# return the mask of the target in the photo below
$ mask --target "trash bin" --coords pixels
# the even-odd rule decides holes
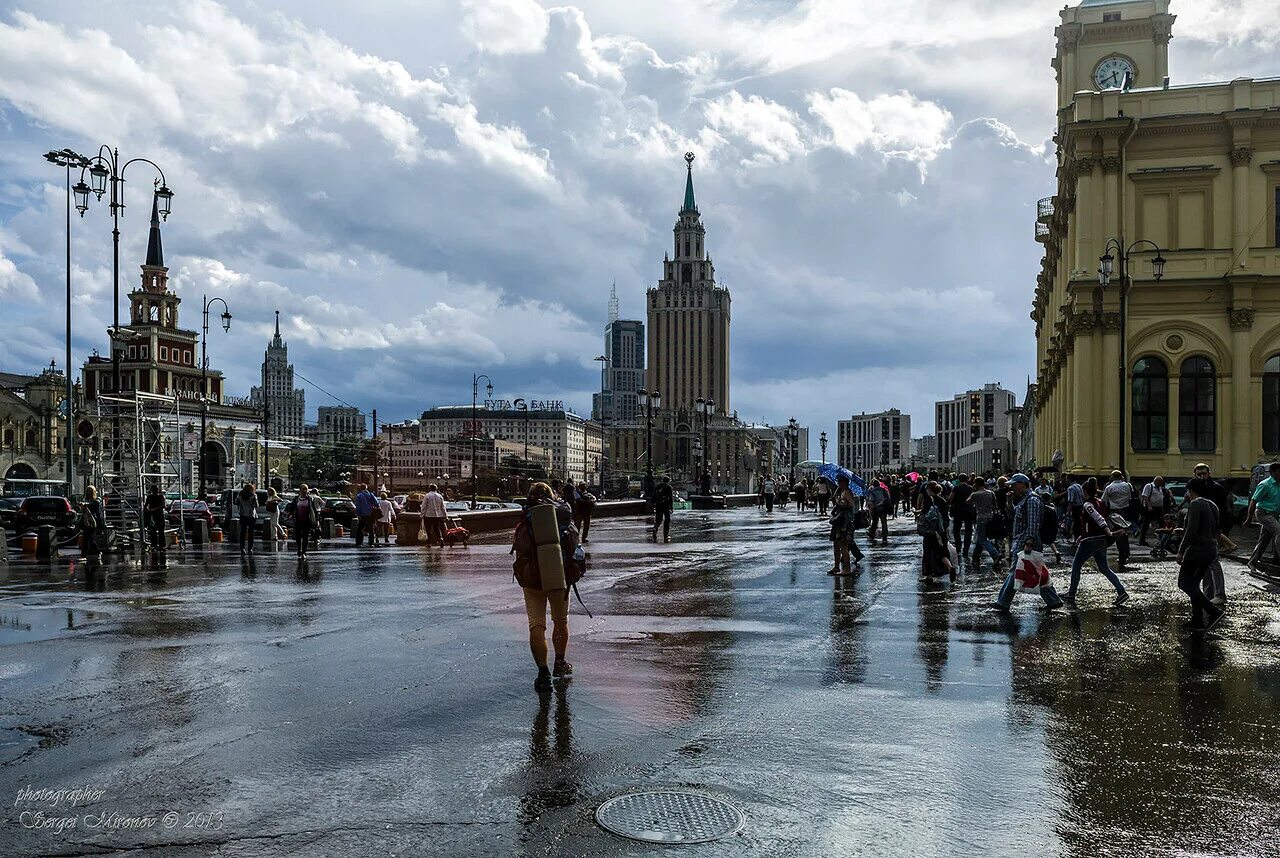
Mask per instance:
[[[52,525],[40,525],[37,530],[37,540],[36,555],[40,558],[48,558],[53,556],[56,552],[57,543],[56,534],[56,527]]]
[[[28,531],[21,536],[21,548],[23,554],[36,554],[38,543],[38,534],[34,531]]]

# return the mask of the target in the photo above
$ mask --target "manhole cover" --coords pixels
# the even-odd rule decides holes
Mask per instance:
[[[633,793],[609,799],[596,810],[596,821],[605,829],[615,834],[639,841],[659,843],[696,843],[714,840],[737,832],[744,826],[745,818],[741,811],[726,801],[700,793],[670,790]]]

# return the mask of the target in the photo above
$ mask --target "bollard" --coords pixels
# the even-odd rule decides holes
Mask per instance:
[[[208,534],[208,522],[203,519],[194,520],[190,529],[191,542],[195,545],[204,545],[209,541]]]
[[[333,517],[325,517],[321,519],[319,531],[321,536],[326,539],[330,539],[334,538],[335,528],[335,523]]]
[[[335,525],[334,532],[334,536],[337,538],[341,538],[345,536],[345,528],[341,525]]]
[[[223,530],[219,527],[215,526],[211,532],[210,536],[213,543],[220,543],[224,541],[224,535]]]
[[[55,556],[57,548],[56,541],[56,528],[52,525],[41,525],[37,530],[37,542],[36,555],[40,558],[50,558]]]
[[[230,518],[227,523],[227,527],[226,538],[233,543],[238,543],[240,536],[240,522],[239,518]]]
[[[21,546],[23,554],[35,554],[38,546],[38,535],[33,531],[28,531],[21,536]]]
[[[0,527],[0,563],[5,563],[8,559],[8,552],[7,533],[3,527]]]

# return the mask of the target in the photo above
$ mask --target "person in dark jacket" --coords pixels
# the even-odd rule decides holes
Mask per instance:
[[[166,524],[165,497],[158,484],[153,484],[151,490],[146,499],[144,507],[147,529],[147,534],[153,551],[161,552],[165,551],[165,536]]]
[[[88,559],[95,560],[99,558],[101,553],[98,536],[105,524],[103,505],[97,496],[96,486],[86,486],[85,497],[80,506],[80,512],[79,525],[84,544],[84,556]]]
[[[653,538],[656,543],[659,526],[663,528],[663,536],[664,542],[670,542],[670,529],[674,504],[674,491],[667,476],[663,476],[654,493],[654,515]]]
[[[1193,631],[1209,631],[1222,617],[1225,611],[1212,603],[1201,590],[1201,583],[1211,562],[1218,556],[1219,511],[1216,506],[1204,496],[1208,486],[1202,478],[1193,478],[1188,482],[1186,490],[1187,508],[1183,539],[1178,554],[1179,570],[1178,587],[1191,599],[1192,617],[1185,627]]]
[[[1204,463],[1198,463],[1193,470],[1193,475],[1206,481],[1205,497],[1214,503],[1219,512],[1218,525],[1218,539],[1219,553],[1207,568],[1202,588],[1206,596],[1216,605],[1223,607],[1226,602],[1225,580],[1221,563],[1221,554],[1234,552],[1236,545],[1227,536],[1233,522],[1234,514],[1227,488],[1221,483],[1213,479],[1210,467]]]
[[[298,495],[286,506],[286,511],[292,518],[294,525],[297,544],[297,554],[300,559],[305,559],[310,538],[313,533],[317,530],[319,514],[319,499],[310,494],[308,485],[302,483],[299,487]]]
[[[257,525],[257,515],[258,505],[256,487],[251,483],[246,483],[235,499],[239,521],[239,527],[240,551],[242,555],[252,552],[255,532]]]

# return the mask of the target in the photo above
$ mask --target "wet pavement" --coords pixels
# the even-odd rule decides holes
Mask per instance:
[[[1280,854],[1280,623],[1275,590],[1228,563],[1230,613],[1215,637],[1191,639],[1179,627],[1187,612],[1171,563],[1139,563],[1124,577],[1134,599],[1116,610],[1103,577],[1086,572],[1078,611],[1044,615],[1037,599],[1020,596],[1010,617],[987,609],[999,582],[988,565],[951,586],[920,581],[918,539],[902,518],[888,546],[873,546],[858,578],[829,578],[830,547],[817,518],[752,509],[677,513],[671,546],[648,543],[641,520],[597,521],[581,591],[594,620],[574,602],[570,656],[576,676],[547,695],[534,693],[521,594],[512,581],[506,542],[479,540],[466,549],[326,547],[301,570],[290,553],[260,553],[248,564],[224,546],[170,560],[165,574],[113,565],[89,575],[79,559],[0,565],[0,854],[327,855],[1225,855]],[[592,816],[600,802],[628,791],[664,787],[699,790],[731,801],[747,815],[741,832],[713,843],[665,847],[635,843],[600,830]],[[32,791],[78,788],[83,793],[56,797]]]

